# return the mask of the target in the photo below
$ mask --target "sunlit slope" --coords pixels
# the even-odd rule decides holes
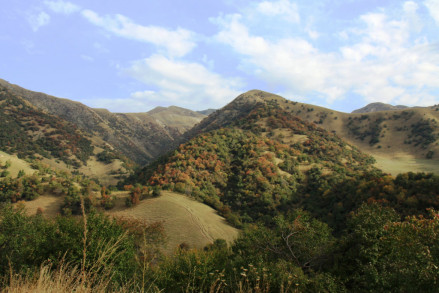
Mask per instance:
[[[224,126],[233,121],[243,117],[259,104],[275,103],[282,109],[306,121],[314,124],[336,134],[347,142],[359,148],[368,154],[376,156],[378,166],[386,172],[397,174],[396,170],[388,163],[393,161],[401,168],[399,172],[437,170],[434,166],[439,164],[439,106],[420,108],[409,108],[402,110],[382,111],[370,113],[354,114],[344,113],[313,105],[295,102],[273,94],[257,90],[252,90],[241,95],[225,107],[209,116],[187,134],[190,137],[209,130]]]
[[[213,243],[215,239],[223,239],[229,242],[233,241],[238,235],[239,230],[229,225],[215,210],[208,206],[192,199],[182,194],[164,191],[159,197],[147,199],[142,201],[137,205],[129,208],[125,206],[126,193],[118,193],[115,208],[105,213],[117,217],[130,218],[143,221],[149,223],[162,222],[166,236],[166,242],[164,246],[164,251],[171,252],[183,243],[191,248],[202,248],[207,245]],[[63,197],[59,197],[47,195],[43,195],[33,201],[23,202],[29,214],[35,214],[38,208],[42,209],[44,215],[52,217],[59,213],[63,202]]]

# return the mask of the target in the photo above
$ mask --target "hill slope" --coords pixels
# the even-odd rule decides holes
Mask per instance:
[[[181,134],[206,116],[189,110],[178,108],[178,110],[172,107],[163,111],[156,111],[152,113],[131,113],[127,114],[119,113],[112,113],[104,109],[92,109],[80,103],[65,99],[58,98],[41,93],[30,91],[9,83],[0,79],[0,85],[6,88],[11,92],[20,96],[39,109],[47,113],[58,116],[74,124],[83,130],[93,135],[101,138],[123,154],[129,158],[141,164],[145,164],[165,151],[171,149],[174,142]]]
[[[194,125],[198,123],[208,115],[197,112],[183,108],[174,106],[168,107],[157,107],[152,110],[147,112],[146,114],[152,117],[159,123],[163,125],[177,130],[181,134],[192,128]],[[139,116],[145,113],[131,113],[127,115]]]
[[[219,112],[214,113],[191,131],[201,132],[181,146],[175,151],[148,167],[131,179],[135,182],[142,182],[190,195],[214,207],[232,223],[239,226],[243,222],[253,222],[257,220],[269,221],[278,213],[302,204],[306,198],[306,194],[320,188],[324,190],[328,182],[336,183],[344,179],[362,175],[367,172],[379,172],[372,167],[373,159],[352,146],[348,145],[335,135],[302,120],[279,107],[275,100],[264,103],[257,101],[242,108],[238,107],[246,100],[245,94]]]
[[[392,105],[379,102],[375,102],[377,103],[371,103],[362,108],[355,110],[351,113],[366,113],[383,111],[400,110],[402,110],[408,108],[407,106],[402,105],[398,105],[394,106]]]
[[[253,90],[239,96],[231,103],[208,117],[186,134],[186,140],[197,134],[225,125],[229,122],[244,116],[259,104],[265,104],[272,101],[277,103],[280,108],[306,121],[314,124],[336,134],[344,140],[365,152],[376,157],[379,167],[385,171],[395,175],[400,172],[419,171],[433,171],[439,174],[439,106],[424,108],[411,108],[403,110],[385,111],[360,114],[351,114],[339,112],[321,107],[287,100],[277,95],[257,90]],[[388,162],[396,162],[401,169],[396,169]]]
[[[118,175],[127,172],[122,164],[130,162],[118,153],[110,148],[98,137],[83,132],[75,125],[59,117],[42,112],[20,96],[1,86],[0,87],[0,149],[10,154],[16,154],[20,158],[37,159],[55,168],[69,172],[74,171],[80,172],[93,177],[99,177],[104,184],[116,184]],[[104,163],[99,156],[103,151],[111,158]]]
[[[167,242],[165,248],[168,253],[173,252],[180,244],[185,243],[192,248],[202,248],[207,245],[213,243],[215,239],[223,239],[231,243],[238,235],[238,230],[232,227],[210,207],[187,197],[181,194],[170,192],[163,192],[160,197],[144,200],[139,204],[131,208],[116,208],[108,213],[114,216],[133,218],[151,223],[156,222],[163,222],[164,227],[167,238]]]

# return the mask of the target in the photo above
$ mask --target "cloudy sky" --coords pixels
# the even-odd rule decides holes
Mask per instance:
[[[372,102],[423,106],[439,104],[439,0],[402,1],[398,0],[268,0],[264,1],[224,0],[124,0],[28,0],[24,1],[3,1],[0,10],[0,78],[29,89],[79,101],[89,106],[109,109],[114,112],[143,112],[158,106],[176,105],[196,110],[221,107],[243,92],[255,88],[279,94],[286,98],[348,112]]]

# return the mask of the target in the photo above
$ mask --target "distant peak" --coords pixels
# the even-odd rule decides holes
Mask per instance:
[[[374,112],[385,111],[400,110],[408,108],[408,107],[403,105],[399,105],[393,106],[393,105],[380,102],[375,102],[369,104],[364,107],[353,111],[352,113],[369,113]]]

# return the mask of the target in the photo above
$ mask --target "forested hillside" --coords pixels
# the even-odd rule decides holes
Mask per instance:
[[[426,214],[426,207],[439,208],[439,201],[437,195],[439,184],[437,177],[432,175],[403,174],[394,178],[373,167],[374,159],[348,144],[332,133],[302,120],[281,108],[275,99],[266,103],[259,103],[250,113],[213,130],[200,134],[154,164],[146,168],[131,180],[180,192],[185,193],[214,207],[232,223],[239,226],[261,220],[268,223],[277,214],[296,208],[305,208],[315,216],[325,221],[338,231],[343,228],[346,216],[365,202],[378,202],[396,209],[404,216],[418,213]]]
[[[74,166],[79,166],[85,163],[93,153],[93,147],[90,140],[79,131],[76,126],[51,115],[46,114],[38,110],[21,98],[13,94],[5,88],[0,87],[0,121],[1,125],[0,140],[0,148],[11,153],[16,153],[22,157],[30,157],[34,158],[38,155],[45,157],[54,157]]]
[[[0,86],[9,90],[10,93],[20,96],[40,111],[57,116],[71,123],[84,132],[97,137],[109,144],[113,148],[131,160],[143,165],[149,162],[173,147],[176,140],[187,130],[206,116],[190,110],[179,108],[163,108],[159,111],[154,111],[150,113],[112,113],[105,109],[93,109],[81,103],[55,97],[42,93],[30,91],[0,79]]]
[[[229,104],[212,114],[184,135],[189,139],[200,133],[226,125],[231,121],[244,116],[259,103],[265,104],[272,100],[277,102],[280,108],[303,120],[316,125],[328,131],[336,134],[345,141],[366,153],[375,157],[377,161],[377,165],[385,171],[396,176],[399,172],[420,171],[439,173],[439,133],[439,106],[409,108],[398,110],[353,114],[344,113],[314,105],[288,100],[280,96],[258,90],[253,90],[242,94]]]
[[[279,107],[275,100],[267,104],[261,104],[244,117],[232,122],[227,126],[201,134],[181,146],[158,163],[147,168],[131,181],[142,181],[147,184],[188,194],[213,206],[231,221],[238,226],[245,222],[252,222],[266,218],[268,220],[281,211],[285,211],[302,203],[306,198],[305,194],[309,188],[315,191],[319,188],[324,189],[320,184],[333,185],[341,181],[368,173],[380,173],[372,167],[373,159],[343,141],[335,135],[293,116]]]
[[[66,209],[77,214],[91,212],[80,219],[68,217],[48,220],[40,216],[26,217],[20,209],[15,211],[7,206],[1,212],[0,230],[3,250],[14,254],[13,263],[0,262],[0,271],[4,275],[11,269],[21,271],[29,267],[36,277],[26,282],[40,286],[55,279],[60,274],[75,285],[93,290],[160,292],[436,292],[439,279],[439,200],[439,177],[432,174],[408,173],[393,177],[373,167],[373,159],[331,133],[298,118],[281,108],[275,100],[259,103],[246,114],[242,111],[239,118],[201,133],[129,179],[134,185],[124,186],[130,191],[129,206],[141,205],[142,196],[160,196],[159,188],[172,190],[200,200],[214,207],[242,232],[235,242],[228,245],[225,240],[217,239],[203,249],[191,249],[183,242],[172,254],[160,255],[160,243],[166,239],[159,225],[149,225],[133,218],[113,219],[96,213],[85,196],[83,208],[77,194],[66,200]],[[48,259],[59,267],[66,261],[80,269],[59,271],[44,266],[40,269],[41,259]],[[39,270],[46,270],[50,277],[42,280]],[[102,188],[102,203],[110,198]],[[56,249],[45,249],[48,243],[56,243]],[[8,234],[20,241],[11,241]],[[64,258],[55,257],[53,251]],[[19,283],[14,279],[10,286]]]

